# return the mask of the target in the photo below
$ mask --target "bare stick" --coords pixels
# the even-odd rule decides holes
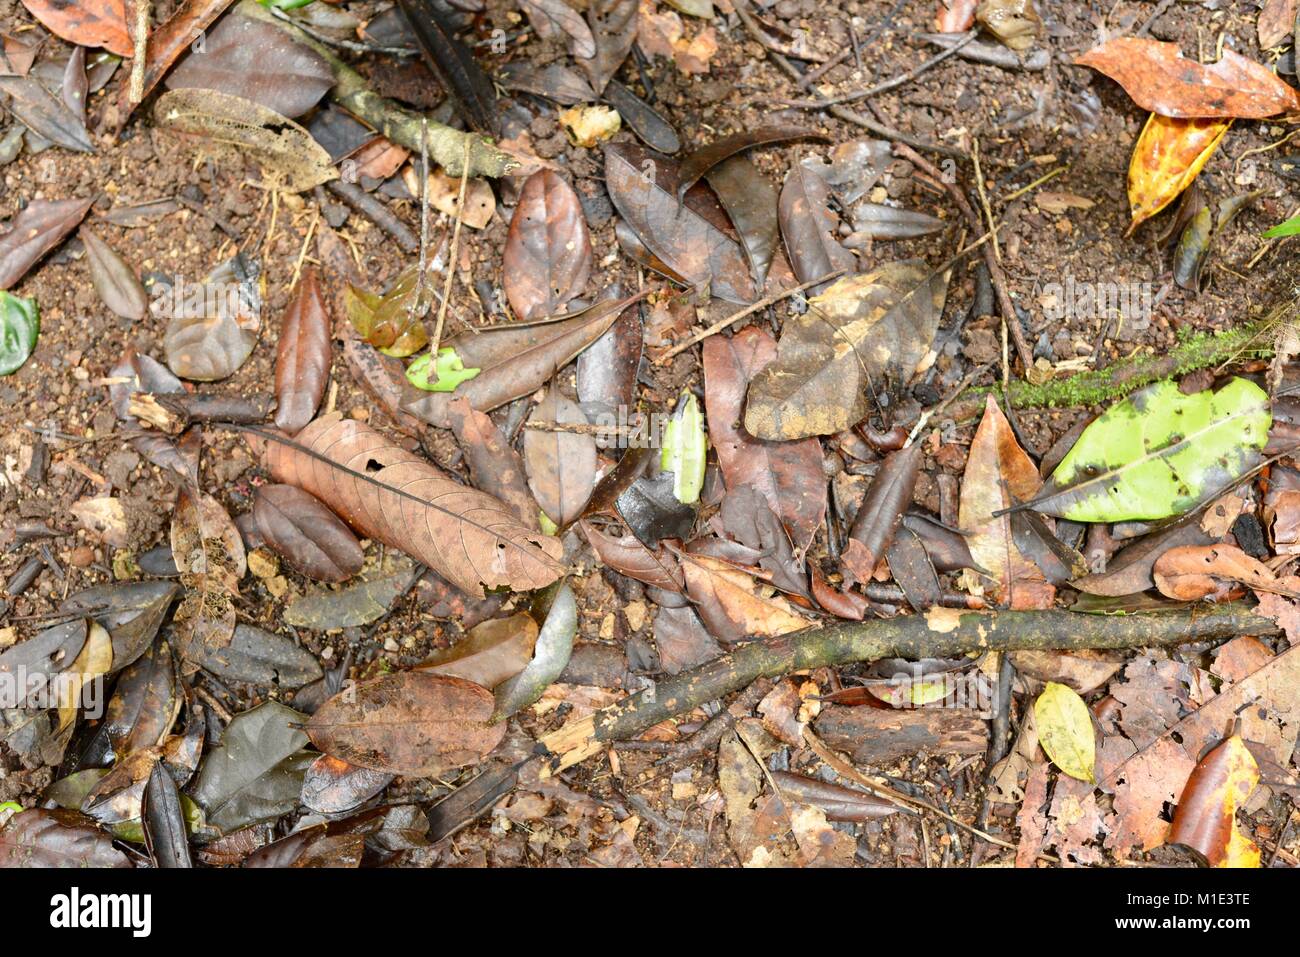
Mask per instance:
[[[728,316],[671,348],[653,362],[659,366],[691,346],[718,333],[732,324],[758,311],[814,286],[830,281],[844,274],[845,270],[838,270],[764,298]]]
[[[152,0],[135,0],[134,52],[129,85],[131,105],[137,105],[144,97],[144,89],[148,31]]]
[[[439,310],[434,331],[430,341],[430,360],[436,370],[437,355],[443,331],[446,313],[450,297],[452,283],[455,273],[459,241],[463,218],[463,211],[469,167],[468,160],[468,141],[465,142],[467,154],[462,165],[462,173],[457,204],[457,212],[448,259],[446,266],[447,271]]]
[[[830,97],[799,100],[784,99],[772,101],[787,107],[802,109],[821,109],[833,105],[863,100],[890,91],[914,80],[933,67],[954,55],[977,37],[976,31],[971,31],[963,36],[957,43],[944,49],[939,53],[907,72],[864,89]]]
[[[1091,615],[1060,610],[968,612],[939,608],[926,613],[860,622],[844,622],[744,644],[717,659],[657,683],[653,691],[642,691],[581,719],[573,720],[539,741],[552,754],[542,774],[554,774],[606,749],[609,742],[637,736],[652,726],[745,687],[762,677],[775,678],[792,672],[892,657],[957,657],[974,651],[1141,648],[1246,635],[1274,635],[1280,630],[1275,621],[1260,616],[1242,602],[1207,608],[1188,606],[1167,612],[1122,616]]]

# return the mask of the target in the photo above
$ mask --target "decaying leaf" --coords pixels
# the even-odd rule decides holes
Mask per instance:
[[[1018,443],[1009,422],[993,397],[989,395],[983,418],[972,443],[961,488],[959,522],[975,562],[991,574],[993,594],[1011,608],[1050,608],[1055,590],[1044,578],[1039,569],[1021,553],[1014,540],[1009,515],[999,513],[1021,500],[1031,498],[1042,484],[1037,469]]]
[[[390,552],[369,567],[363,567],[354,580],[338,590],[321,587],[311,588],[286,606],[283,613],[284,622],[295,627],[325,630],[366,625],[386,615],[391,609],[394,602],[409,590],[416,576],[415,564],[405,555]]]
[[[51,94],[35,77],[12,77],[0,76],[0,93],[9,96],[8,108],[31,131],[55,144],[77,152],[94,153],[94,147],[89,138],[83,119],[71,111],[66,104]]]
[[[788,174],[779,198],[779,224],[792,267],[799,282],[809,282],[838,270],[854,272],[857,260],[854,255],[838,242],[837,219],[829,207],[829,188],[813,163],[804,162],[794,167]],[[812,286],[813,292],[829,292],[826,285]]]
[[[505,736],[506,724],[488,724],[493,710],[493,697],[485,688],[464,679],[418,671],[391,674],[355,685],[324,703],[306,723],[305,729],[313,744],[327,754],[358,766],[415,776],[435,776],[462,766],[479,763]]]
[[[734,642],[746,637],[770,637],[807,628],[810,622],[795,614],[787,600],[778,595],[763,596],[762,582],[743,569],[728,562],[704,555],[694,555],[683,553],[681,557],[688,592],[694,600],[711,633],[720,640]]]
[[[507,506],[488,495],[453,482],[420,456],[404,450],[364,423],[334,414],[317,419],[297,436],[296,442],[314,455],[276,441],[267,441],[264,457],[275,480],[298,486],[324,501],[359,532],[418,558],[468,594],[483,597],[485,586],[529,590],[547,585],[562,573],[560,542],[521,525]]]
[[[1075,63],[1096,69],[1118,82],[1139,106],[1149,111],[1170,117],[1262,118],[1300,109],[1300,94],[1265,66],[1254,62],[1229,49],[1224,49],[1220,60],[1207,66],[1183,57],[1177,44],[1136,37],[1116,37],[1076,58]]]
[[[1300,594],[1279,584],[1276,574],[1265,564],[1232,545],[1206,545],[1173,547],[1158,558],[1153,567],[1153,576],[1156,587],[1168,597],[1183,601],[1224,598],[1230,589],[1225,583],[1240,583],[1262,592],[1279,593],[1296,599]]]
[[[1034,509],[1069,520],[1092,522],[1158,519],[1181,514],[1214,495],[1254,466],[1267,439],[1272,418],[1265,392],[1248,379],[1236,378],[1220,389],[1185,395],[1174,381],[1165,380],[1145,388],[1107,410],[1087,427],[1033,502]]]
[[[199,661],[205,653],[228,645],[234,632],[236,616],[234,602],[239,593],[238,584],[247,571],[246,555],[241,535],[221,503],[211,496],[204,494],[196,498],[183,489],[171,524],[170,541],[174,561],[187,594],[174,616],[178,652],[188,661]]]
[[[138,320],[145,316],[149,304],[147,295],[134,270],[99,236],[83,227],[79,234],[85,247],[91,272],[92,283],[104,304],[117,315],[127,319]]]
[[[569,662],[578,626],[578,611],[575,597],[567,582],[561,580],[537,595],[530,610],[531,615],[540,625],[532,657],[523,669],[495,688],[495,705],[491,721],[500,722],[538,700],[549,685],[557,680]]]
[[[1095,783],[1095,735],[1090,711],[1077,692],[1063,684],[1049,682],[1034,703],[1035,726],[1041,746],[1053,763],[1066,774],[1083,781]]]
[[[734,489],[746,484],[756,488],[785,525],[796,548],[806,549],[823,521],[827,502],[820,443],[813,437],[791,442],[772,442],[753,438],[741,423],[746,388],[756,375],[777,358],[777,345],[768,332],[752,326],[730,338],[715,336],[704,341],[702,359],[705,379],[705,400],[709,430],[727,488]]]
[[[0,831],[0,868],[37,867],[72,868],[128,868],[132,866],[129,857],[115,846],[111,835],[97,826],[93,819],[75,811],[32,808],[15,813]]]
[[[1260,771],[1256,760],[1240,736],[1234,734],[1213,749],[1198,762],[1181,794],[1169,834],[1169,843],[1182,845],[1193,851],[1212,867],[1260,867],[1261,849],[1240,831],[1236,822],[1236,813],[1248,800],[1260,782]]]
[[[168,366],[178,377],[199,381],[215,381],[232,375],[247,359],[255,346],[261,330],[261,266],[239,253],[216,268],[201,284],[185,286],[181,284],[153,303],[152,308],[170,318],[163,341]]]
[[[435,652],[417,666],[418,670],[460,678],[491,689],[522,671],[531,659],[538,640],[539,630],[537,620],[523,612],[504,618],[494,619],[477,624],[462,638],[449,647]]]
[[[617,144],[605,149],[606,185],[614,205],[643,244],[677,274],[695,286],[706,288],[715,296],[731,302],[746,303],[756,298],[753,280],[740,245],[725,232],[726,216],[713,202],[714,213],[689,191],[683,203],[676,198],[679,180],[677,163],[672,159],[628,144]]]
[[[165,85],[169,90],[192,89],[207,90],[242,98],[289,118],[296,118],[313,108],[335,82],[328,63],[315,51],[296,41],[284,30],[271,23],[234,13],[221,19],[205,36],[201,48],[193,50],[166,76]]]
[[[267,176],[276,179],[282,187],[294,192],[303,192],[338,177],[328,153],[300,126],[284,116],[246,99],[210,90],[183,89],[168,91],[155,104],[155,121],[160,127],[177,133],[194,135],[235,151],[259,164]]]
[[[423,421],[440,428],[450,428],[449,405],[453,401],[464,397],[474,410],[486,412],[540,388],[580,352],[606,332],[624,310],[642,297],[638,295],[627,299],[603,301],[571,317],[528,323],[512,323],[464,332],[444,341],[444,346],[454,349],[465,367],[481,370],[475,377],[459,384],[453,392],[428,393],[406,403],[403,408]]]
[[[133,34],[127,22],[125,0],[94,0],[90,2],[73,2],[69,0],[23,0],[23,5],[45,26],[58,36],[74,44],[90,47],[102,47],[119,56],[130,57],[134,54]]]
[[[567,526],[581,515],[595,487],[597,449],[592,435],[573,432],[535,429],[526,432],[524,438],[524,460],[531,489],[539,505],[557,526]],[[588,425],[587,419],[578,405],[552,389],[538,405],[529,419],[536,423],[558,423],[562,425]]]
[[[947,270],[932,271],[917,259],[888,264],[866,274],[842,278],[811,300],[805,315],[787,320],[778,347],[777,359],[756,374],[750,386],[744,423],[748,433],[764,440],[787,440],[838,433],[864,419],[870,409],[872,389],[902,388],[928,361],[946,296],[949,274]]]
[[[1143,128],[1133,152],[1128,171],[1128,196],[1132,219],[1129,232],[1163,209],[1190,185],[1211,157],[1231,125],[1231,120],[1194,118],[1188,119],[1170,118],[1152,112]]]

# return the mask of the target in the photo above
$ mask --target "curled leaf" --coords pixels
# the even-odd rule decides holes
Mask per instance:
[[[492,722],[500,722],[538,700],[547,687],[558,678],[570,660],[577,628],[578,614],[576,600],[567,582],[560,580],[536,597],[530,614],[541,623],[532,660],[518,673],[496,688]]]

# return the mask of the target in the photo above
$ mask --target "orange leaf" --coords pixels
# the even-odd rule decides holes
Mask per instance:
[[[1208,66],[1183,57],[1177,44],[1123,36],[1109,41],[1077,58],[1075,63],[1096,69],[1120,84],[1135,102],[1144,109],[1171,117],[1262,118],[1300,109],[1300,94],[1266,67],[1227,49],[1221,59]]]
[[[1261,775],[1256,760],[1241,737],[1234,734],[1202,758],[1191,773],[1176,809],[1168,843],[1185,845],[1214,867],[1260,868],[1260,848],[1236,828],[1236,812],[1248,799],[1259,783]]]
[[[1140,134],[1131,159],[1128,175],[1128,195],[1132,217],[1129,233],[1173,201],[1197,176],[1217,147],[1230,126],[1232,120],[1192,119],[1175,119],[1152,113]]]
[[[53,33],[72,43],[89,47],[102,47],[117,55],[130,58],[134,53],[134,44],[127,23],[126,0],[21,0],[28,11]]]

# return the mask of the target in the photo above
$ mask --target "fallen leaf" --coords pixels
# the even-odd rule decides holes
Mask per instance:
[[[524,11],[538,36],[547,39],[567,38],[568,53],[579,60],[593,58],[596,54],[596,45],[590,28],[579,12],[563,0],[520,0],[519,5]]]
[[[343,582],[358,572],[364,563],[364,554],[355,536],[324,504],[303,490],[290,485],[270,484],[258,487],[252,515],[268,547],[304,576],[318,581]]]
[[[335,82],[330,66],[321,55],[299,42],[277,25],[241,15],[237,12],[223,18],[205,34],[201,45],[196,47],[166,75],[165,85],[169,90],[190,89],[207,90],[245,99],[291,119],[300,116],[314,107]]]
[[[1034,703],[1035,724],[1040,745],[1054,764],[1070,777],[1095,784],[1095,735],[1090,711],[1077,692],[1063,684],[1049,682]]]
[[[8,290],[18,283],[35,264],[79,224],[94,202],[94,198],[85,200],[75,199],[51,202],[41,199],[34,200],[8,222],[8,231],[0,236],[0,290]]]
[[[1297,0],[1265,0],[1257,19],[1257,33],[1259,46],[1263,51],[1282,46],[1294,32],[1297,9]]]
[[[493,695],[481,686],[459,678],[414,671],[395,673],[354,685],[327,701],[306,721],[305,730],[312,743],[323,752],[357,766],[418,777],[437,776],[463,766],[477,764],[500,743],[506,732],[505,723],[488,724],[493,708]]]
[[[812,300],[805,315],[787,320],[778,347],[777,359],[757,373],[750,385],[744,423],[748,432],[759,439],[788,440],[841,432],[867,417],[874,389],[882,387],[902,388],[928,360],[946,296],[949,271],[932,272],[917,259],[884,265],[869,273],[839,279]]]
[[[595,486],[597,458],[595,441],[591,435],[574,432],[531,429],[525,432],[523,456],[530,487],[536,500],[543,510],[557,526],[566,527],[582,514]],[[563,425],[588,425],[587,419],[578,406],[552,388],[544,400],[537,405],[529,419],[534,423],[559,423]]]
[[[311,421],[324,395],[329,376],[331,361],[331,319],[320,287],[318,270],[313,266],[307,266],[284,313],[277,348],[275,379],[277,406],[275,421],[277,427],[290,435],[297,433]]]
[[[12,374],[24,365],[34,350],[40,331],[39,308],[34,298],[22,298],[0,289],[0,376]]]
[[[62,100],[55,97],[34,77],[0,77],[0,94],[7,94],[9,98],[7,105],[13,115],[33,132],[55,144],[76,152],[91,153],[95,151],[87,132],[84,120],[71,110]]]
[[[185,589],[185,597],[173,616],[177,651],[190,663],[199,662],[206,654],[227,646],[232,638],[236,622],[235,600],[239,595],[239,583],[248,569],[242,536],[221,503],[208,494],[193,495],[183,488],[171,523],[170,543],[174,561]]]
[[[126,19],[126,6],[123,0],[21,0],[28,11],[54,34],[74,44],[90,47],[102,47],[119,56],[128,58],[134,55],[133,35]]]
[[[298,689],[322,678],[322,670],[315,656],[295,643],[291,638],[269,632],[263,629],[241,623],[237,625],[229,645],[206,655],[200,663],[203,669],[224,679],[273,688]]]
[[[0,868],[36,867],[57,868],[131,868],[130,859],[114,845],[111,834],[99,828],[92,819],[76,811],[33,808],[15,813],[0,831]]]
[[[586,72],[596,97],[602,94],[627,57],[637,36],[639,0],[593,0],[587,6],[587,18],[594,44],[593,54],[587,58],[577,53],[577,64]]]
[[[506,618],[489,620],[475,626],[462,638],[447,648],[435,652],[416,666],[418,670],[460,678],[491,689],[522,671],[532,658],[539,631],[537,622],[527,613],[519,613]]]
[[[991,575],[993,594],[1008,607],[1025,609],[1051,607],[1055,590],[1015,544],[1008,514],[996,515],[1018,501],[1031,498],[1042,484],[1037,469],[1018,443],[1009,423],[995,399],[989,395],[981,423],[972,442],[960,493],[959,524],[966,537],[973,560]]]
[[[310,588],[304,594],[288,603],[283,612],[284,622],[295,627],[325,630],[358,627],[374,622],[388,613],[396,600],[408,591],[416,576],[415,566],[406,555],[389,553],[382,560],[362,569],[353,581],[338,590],[321,587]]]
[[[856,271],[857,258],[838,241],[838,220],[829,208],[830,194],[826,182],[810,163],[801,163],[790,169],[780,194],[778,211],[780,228],[794,273],[801,283],[812,281],[837,270],[852,272]],[[828,292],[829,282],[811,288],[810,293]]]
[[[1272,419],[1266,394],[1251,381],[1237,377],[1220,389],[1184,395],[1173,380],[1165,380],[1143,389],[1111,407],[1087,427],[1031,504],[1036,510],[1070,520],[1090,522],[1158,519],[1181,514],[1216,494],[1255,465],[1265,444]]]
[[[730,338],[715,336],[703,341],[702,361],[705,379],[705,400],[709,430],[727,488],[734,489],[747,484],[758,491],[785,525],[796,548],[806,550],[822,524],[827,506],[826,484],[822,467],[822,449],[816,437],[790,442],[766,441],[752,437],[741,422],[746,390],[753,378],[777,358],[777,345],[768,332],[751,326]]]
[[[1135,37],[1116,37],[1076,58],[1075,63],[1096,69],[1119,83],[1138,105],[1148,111],[1171,117],[1262,118],[1300,109],[1300,95],[1266,67],[1225,48],[1218,62],[1206,65],[1184,58],[1177,44]]]
[[[308,767],[304,775],[301,800],[306,807],[321,814],[338,814],[355,808],[377,795],[392,781],[393,775],[386,772],[355,766],[329,755],[320,755]]]
[[[464,455],[474,486],[492,495],[511,507],[521,522],[530,528],[538,528],[538,505],[528,487],[523,460],[508,443],[498,428],[486,414],[472,410],[466,400],[460,398],[449,405],[452,430]]]
[[[100,298],[111,311],[122,318],[140,320],[145,316],[149,305],[148,297],[135,272],[107,243],[94,233],[83,227],[78,233],[85,247],[94,287]]]
[[[591,241],[585,217],[578,196],[567,182],[551,170],[543,169],[529,177],[524,183],[510,226],[502,259],[503,285],[512,309],[519,318],[529,320],[558,313],[573,297],[581,294],[590,276],[592,257]]]
[[[578,611],[575,597],[567,582],[561,580],[538,594],[533,600],[530,613],[540,626],[532,657],[521,671],[494,688],[495,707],[490,721],[501,722],[540,699],[547,687],[557,680],[569,662],[578,626]]]
[[[259,163],[264,174],[283,188],[295,192],[303,192],[338,177],[329,155],[306,130],[286,117],[249,100],[212,90],[171,90],[159,98],[153,111],[158,127],[177,133],[197,136]]]
[[[810,622],[796,614],[786,600],[778,595],[764,597],[761,593],[759,580],[744,570],[730,563],[703,555],[681,553],[681,557],[688,593],[695,602],[711,634],[720,640],[734,642],[747,637],[771,637],[800,630],[809,626]]]
[[[1260,591],[1283,594],[1296,599],[1300,595],[1278,583],[1276,574],[1264,563],[1248,555],[1235,545],[1176,546],[1165,552],[1153,565],[1153,576],[1156,587],[1166,596],[1181,601],[1224,598],[1229,589],[1223,582],[1239,583]]]
[[[1248,747],[1239,735],[1232,735],[1213,749],[1199,761],[1188,779],[1177,805],[1168,839],[1169,843],[1182,845],[1193,851],[1212,867],[1237,867],[1254,868],[1262,866],[1260,848],[1237,828],[1236,813],[1245,804],[1260,782],[1260,769]]]
[[[1132,219],[1129,232],[1165,208],[1195,180],[1226,134],[1233,121],[1196,118],[1188,119],[1169,118],[1153,112],[1148,118],[1135,146],[1128,170],[1128,197]]]
[[[235,257],[220,265],[200,285],[182,285],[155,301],[151,308],[169,315],[169,322],[163,338],[167,366],[179,377],[196,381],[214,381],[228,377],[238,370],[252,353],[261,331],[261,265],[238,252]]]
[[[482,598],[485,586],[530,590],[553,582],[562,571],[560,542],[521,525],[504,504],[484,493],[457,484],[419,456],[402,449],[365,424],[334,414],[317,419],[297,436],[297,443],[322,456],[322,460],[279,442],[269,441],[263,455],[273,477],[319,497],[363,535],[407,552],[468,593]]]
[[[681,594],[684,590],[684,580],[677,558],[664,548],[658,547],[652,550],[641,542],[636,536],[615,537],[600,531],[585,519],[580,521],[579,525],[599,560],[619,573],[647,584]]]
[[[917,443],[887,454],[867,489],[856,514],[841,556],[841,565],[860,582],[871,582],[877,565],[885,556],[907,510],[911,507],[913,494],[924,456],[923,445]]]

